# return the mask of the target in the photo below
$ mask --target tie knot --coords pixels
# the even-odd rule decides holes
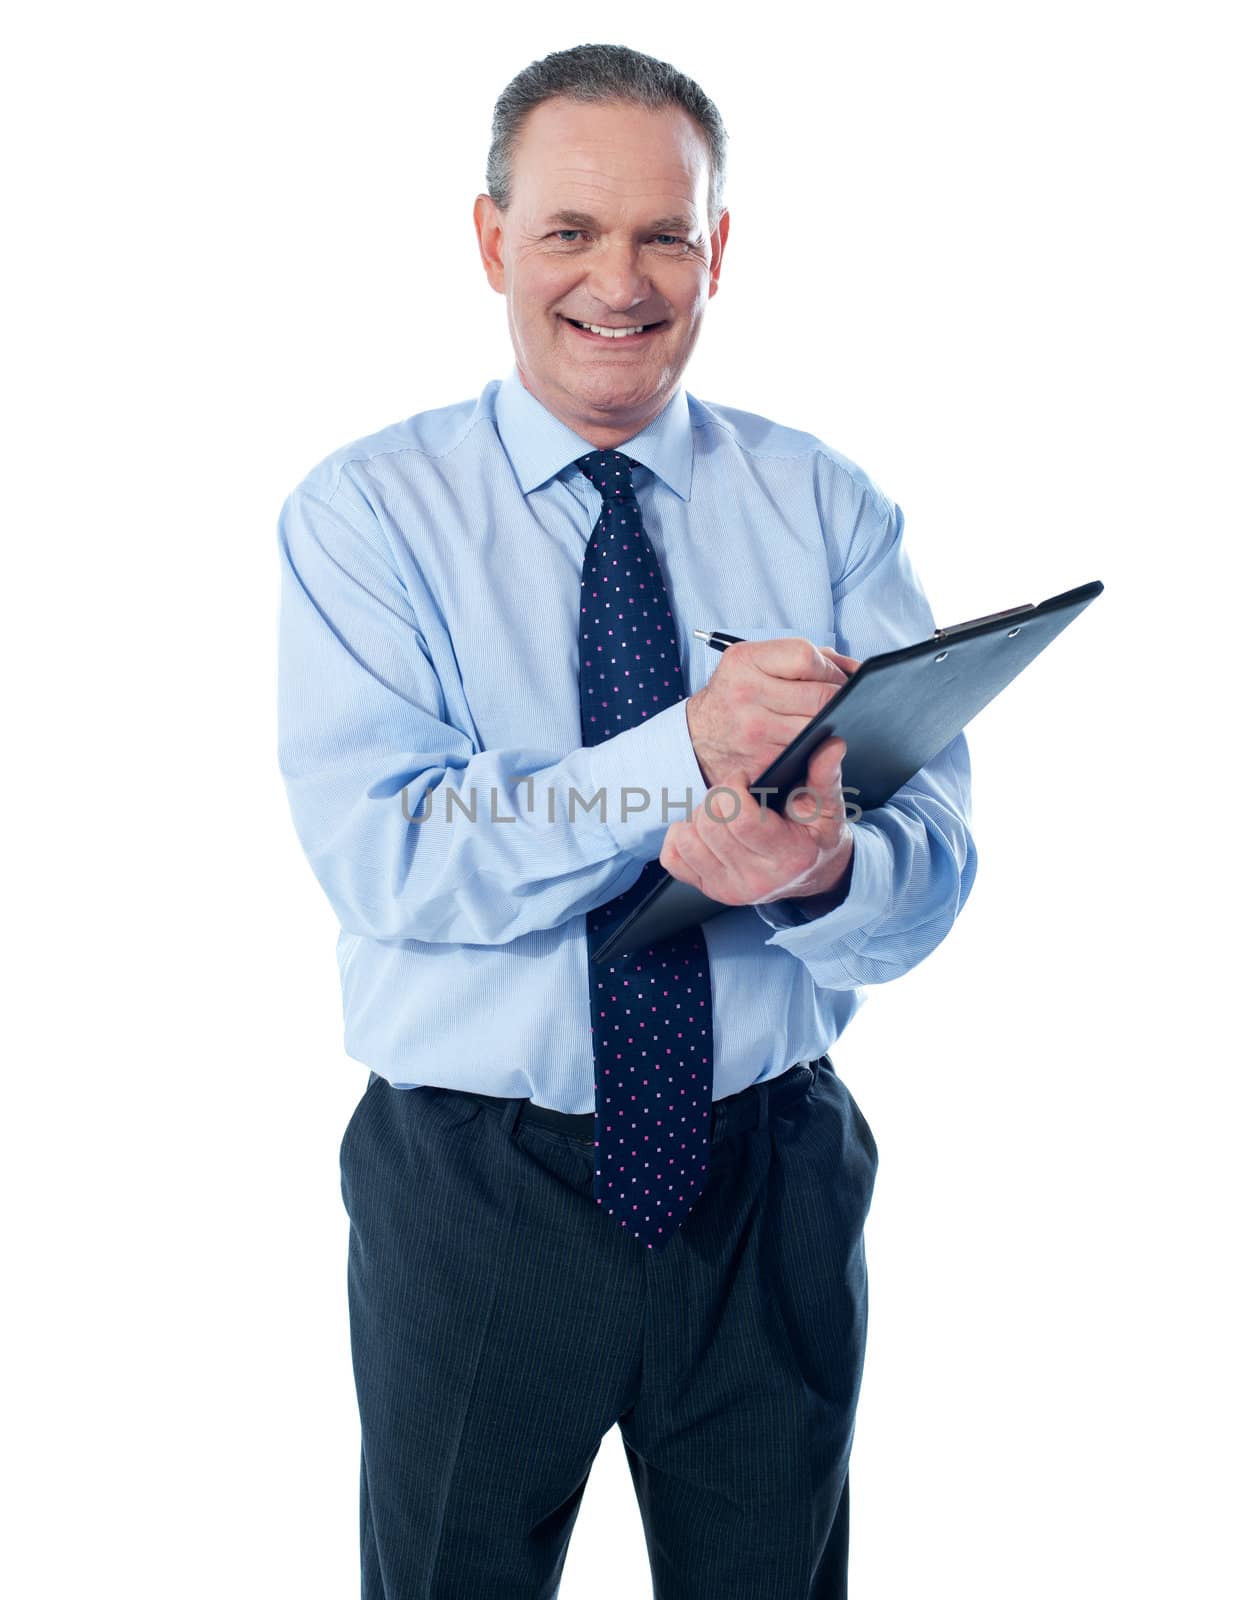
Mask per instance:
[[[631,469],[640,464],[630,457],[616,450],[592,451],[576,460],[576,466],[600,491],[604,500],[618,494],[632,494]]]

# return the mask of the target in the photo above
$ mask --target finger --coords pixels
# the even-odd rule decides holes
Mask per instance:
[[[670,846],[684,868],[683,881],[692,882],[702,892],[718,900],[718,895],[712,893],[714,886],[722,881],[728,870],[727,864],[699,830],[699,818],[705,813],[699,805],[693,816],[692,823],[677,832]],[[675,862],[668,869],[676,877]],[[720,797],[715,796],[711,803],[715,804]],[[723,825],[717,825],[716,832],[721,831]]]
[[[761,676],[756,682],[759,686],[752,703],[759,711],[782,720],[778,728],[768,727],[765,731],[772,734],[780,733],[788,742],[828,704],[841,687],[841,683],[821,682],[816,680],[790,681]]]
[[[769,676],[783,679],[812,680],[828,683],[843,682],[847,673],[825,652],[831,647],[819,647],[801,636],[784,636],[765,640],[741,641],[724,652],[724,659],[746,661],[757,670]]]
[[[810,660],[815,670],[788,677],[765,671],[756,661],[752,693],[754,703],[762,708],[784,716],[804,716],[808,721],[820,711],[853,674],[858,665],[852,658],[842,656],[826,647],[819,648],[810,646]]]
[[[721,789],[708,792],[709,810],[705,804],[694,813],[693,825],[682,841],[682,858],[687,869],[700,879],[699,887],[716,899],[741,905],[761,898],[780,885],[782,872],[790,882],[802,875],[814,854],[809,842],[798,849],[797,829],[771,810],[758,807],[757,797],[738,786],[735,797]]]
[[[862,663],[859,659],[840,653],[830,646],[819,646],[820,652],[832,659],[849,675],[858,670]]]
[[[710,791],[692,816],[695,833],[722,863],[731,864],[750,856],[770,856],[778,846],[784,821],[762,801],[768,798],[753,794],[742,785],[726,785]]]

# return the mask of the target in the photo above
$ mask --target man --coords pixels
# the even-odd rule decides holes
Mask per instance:
[[[721,275],[728,233],[722,121],[699,87],[667,65],[618,46],[584,46],[533,62],[501,95],[475,230],[488,283],[504,297],[516,367],[473,400],[422,413],[336,452],[296,488],[281,512],[280,758],[298,836],[339,918],[346,1050],[372,1070],[341,1144],[342,1191],[350,1220],[349,1318],[361,1424],[362,1595],[533,1600],[555,1594],[581,1497],[602,1437],[619,1423],[660,1600],[830,1600],[847,1592],[848,1466],[866,1335],[863,1229],[878,1159],[870,1128],[824,1052],[862,1003],[862,986],[898,977],[939,945],[967,898],[977,862],[967,824],[969,767],[960,737],[882,808],[848,816],[841,791],[842,740],[826,741],[785,813],[764,806],[748,787],[868,654],[927,637],[934,621],[901,542],[902,514],[856,466],[812,436],[688,396],[680,382]],[[606,965],[590,959],[604,931],[664,869],[731,908],[699,927]],[[693,639],[699,626],[746,639],[719,656]]]

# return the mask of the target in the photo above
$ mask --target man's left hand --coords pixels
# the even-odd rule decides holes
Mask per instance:
[[[722,786],[709,792],[687,820],[673,823],[665,836],[659,861],[672,877],[691,884],[712,900],[732,906],[825,895],[847,881],[855,843],[841,788],[841,764],[847,749],[844,739],[833,737],[820,744],[810,756],[805,787],[794,790],[785,810],[777,813],[760,802],[760,797],[739,785]]]

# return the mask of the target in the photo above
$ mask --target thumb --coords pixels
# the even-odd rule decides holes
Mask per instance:
[[[837,735],[824,740],[812,754],[808,766],[808,784],[823,795],[839,791],[842,763],[848,747],[845,740]]]

